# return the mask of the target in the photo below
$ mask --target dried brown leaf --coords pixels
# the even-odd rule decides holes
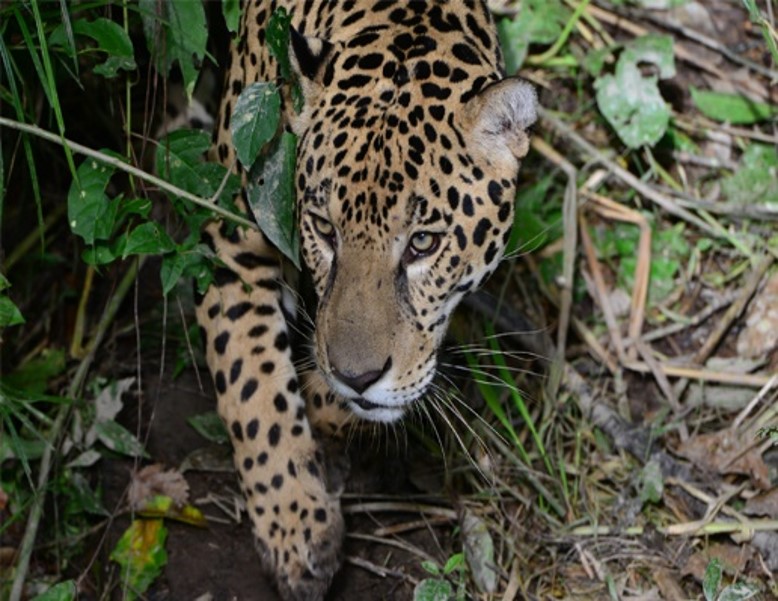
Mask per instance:
[[[743,513],[748,515],[763,516],[773,519],[778,518],[778,486],[754,496],[747,501]]]
[[[173,469],[165,471],[160,464],[154,464],[145,467],[133,474],[128,493],[128,501],[133,510],[141,510],[145,505],[148,499],[157,495],[169,496],[177,506],[182,506],[187,502],[189,493],[189,486],[182,474],[178,471]]]
[[[666,601],[685,601],[688,597],[682,588],[675,573],[670,570],[663,568],[659,568],[653,571],[653,579],[659,589],[662,598]]]
[[[727,543],[716,543],[695,553],[688,559],[682,570],[683,576],[692,575],[697,581],[702,581],[706,569],[711,560],[718,559],[725,573],[732,575],[742,573],[747,563],[755,555],[751,545],[738,545]]]
[[[757,487],[764,490],[768,488],[770,484],[768,469],[757,448],[749,448],[753,442],[753,438],[748,435],[742,435],[735,431],[727,428],[718,432],[698,435],[690,438],[678,447],[678,454],[706,469],[722,474],[743,474],[749,476]]]

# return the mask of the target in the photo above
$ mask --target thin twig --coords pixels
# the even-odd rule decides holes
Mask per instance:
[[[196,205],[206,209],[223,218],[235,223],[256,230],[260,229],[256,223],[219,206],[211,199],[205,199],[190,193],[144,171],[115,158],[72,141],[58,136],[39,127],[0,117],[0,125],[31,134],[54,143],[66,146],[73,151],[92,158],[136,177],[174,195],[189,201]]]

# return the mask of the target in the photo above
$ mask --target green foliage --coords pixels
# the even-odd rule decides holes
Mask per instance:
[[[92,52],[96,50],[106,54],[106,59],[103,63],[93,66],[93,73],[109,78],[117,77],[119,70],[132,71],[138,68],[134,59],[134,50],[128,34],[116,23],[105,18],[98,18],[93,21],[79,19],[73,22],[71,32],[67,30],[64,23],[58,27],[50,34],[49,45],[53,47],[61,46],[66,54],[75,59],[77,54],[74,47],[70,44],[69,33],[85,36],[95,41],[97,45],[95,49],[84,49],[80,53]]]
[[[274,245],[300,269],[299,249],[300,243],[295,210],[294,170],[296,159],[296,137],[291,133],[283,132],[280,138],[273,145],[267,155],[260,157],[250,172],[246,189],[249,205],[260,227]]]
[[[727,198],[733,202],[747,204],[760,203],[772,205],[778,205],[778,155],[772,146],[753,143],[748,146],[744,152],[741,161],[741,165],[735,173],[722,181],[722,189]]]
[[[729,94],[702,90],[691,86],[690,91],[693,100],[698,109],[706,116],[715,120],[735,124],[751,124],[773,118],[777,116],[776,106],[770,104],[754,101],[742,95]]]
[[[159,2],[155,0],[139,0],[144,30],[148,46],[158,71],[164,75],[168,75],[173,64],[177,63],[183,76],[187,96],[191,98],[199,73],[199,68],[205,55],[207,39],[207,28],[204,8],[201,2],[186,1],[182,2]]]
[[[215,411],[205,413],[191,416],[186,420],[200,435],[211,442],[222,444],[229,444],[229,436],[221,419]]]
[[[4,275],[0,274],[0,328],[21,324],[25,322],[24,318],[18,308],[4,291],[10,288],[11,284]]]
[[[465,586],[467,568],[464,553],[456,553],[450,557],[442,568],[436,563],[429,561],[423,561],[420,566],[434,577],[422,579],[414,590],[413,601],[463,601],[467,598]],[[456,590],[452,584],[451,579],[456,583]]]
[[[230,122],[232,138],[239,159],[245,169],[250,170],[259,156],[259,151],[275,136],[280,118],[281,98],[274,84],[265,82],[251,84],[244,89],[237,100]]]
[[[77,589],[75,581],[70,580],[54,585],[45,592],[33,598],[32,601],[75,601],[77,598]]]
[[[167,563],[167,553],[164,546],[167,536],[167,529],[162,519],[136,519],[124,533],[111,554],[110,558],[121,566],[121,577],[125,594],[124,598],[130,600],[140,598],[160,574]]]
[[[598,107],[624,143],[631,148],[638,148],[645,145],[652,146],[665,134],[669,122],[670,112],[658,89],[658,78],[669,78],[675,76],[675,68],[673,58],[672,38],[668,36],[645,36],[634,41],[625,48],[619,57],[614,75],[605,75],[595,81],[596,95]],[[644,76],[639,66],[640,63],[652,63],[659,69],[659,76]]]
[[[498,20],[498,33],[504,54],[507,72],[511,74],[516,72],[523,64],[527,56],[528,49],[531,44],[552,44],[561,34],[563,28],[571,13],[560,0],[527,0],[521,3],[521,10],[515,19],[505,18]]]

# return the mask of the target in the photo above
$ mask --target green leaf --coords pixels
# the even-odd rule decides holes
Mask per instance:
[[[135,600],[146,591],[160,574],[168,559],[166,551],[164,547],[167,535],[167,530],[162,519],[136,519],[124,533],[111,553],[110,558],[121,566],[121,579],[125,584],[126,600]]]
[[[83,238],[86,243],[90,245],[99,240],[108,240],[113,233],[117,218],[119,204],[117,200],[109,200],[104,191],[115,169],[93,159],[89,158],[80,165],[77,171],[77,181],[72,182],[68,195],[68,222],[73,233]]]
[[[453,571],[461,568],[465,566],[465,558],[464,553],[456,553],[449,558],[443,568],[443,573],[447,575],[452,573]]]
[[[239,28],[240,19],[241,13],[239,0],[222,0],[222,11],[228,31],[232,33],[237,33]]]
[[[644,467],[641,473],[640,482],[640,498],[643,503],[649,502],[654,503],[660,503],[663,492],[663,479],[661,471],[661,467],[658,461],[651,459]]]
[[[707,566],[703,578],[703,592],[707,601],[715,601],[721,580],[722,572],[722,567],[718,559],[712,559]]]
[[[480,592],[492,593],[496,591],[498,580],[498,575],[495,569],[494,543],[485,521],[470,511],[466,510],[462,520],[462,527],[464,554],[474,582]]]
[[[267,42],[271,55],[275,57],[279,64],[282,77],[292,84],[292,94],[295,111],[299,114],[302,110],[304,105],[303,94],[296,75],[292,68],[288,53],[291,22],[291,17],[283,7],[279,7],[274,11],[269,20],[266,32]]]
[[[707,117],[717,121],[735,124],[751,124],[773,118],[778,114],[778,109],[775,105],[754,101],[744,96],[740,95],[713,92],[691,87],[690,89],[692,98],[698,109]]]
[[[657,76],[643,76],[638,63],[652,63],[659,67],[661,77],[671,77],[675,72],[672,51],[672,40],[667,36],[646,36],[635,41],[623,51],[617,63],[615,75],[607,75],[595,81],[597,103],[600,110],[624,143],[631,148],[639,148],[645,145],[651,146],[657,143],[667,130],[670,112],[658,89]]]
[[[65,352],[59,349],[47,348],[37,356],[29,360],[12,372],[2,377],[3,384],[12,388],[25,391],[29,395],[43,394],[47,388],[49,380],[65,372],[66,366],[66,357]]]
[[[756,597],[760,591],[759,587],[748,583],[738,582],[723,589],[719,595],[717,601],[744,601]]]
[[[424,570],[430,574],[435,576],[440,575],[440,569],[436,562],[426,560],[421,562],[421,566]]]
[[[299,233],[295,216],[294,173],[296,154],[296,138],[292,133],[284,132],[271,151],[255,164],[248,176],[247,193],[249,205],[260,228],[274,245],[299,268]]]
[[[132,457],[146,457],[148,456],[139,440],[130,432],[125,428],[116,422],[111,420],[102,422],[95,424],[95,429],[98,439],[109,449],[118,453]]]
[[[503,18],[497,24],[499,38],[505,59],[507,74],[514,74],[521,66],[526,58],[528,49],[531,44],[546,45],[553,44],[561,34],[563,28],[571,12],[558,0],[526,0],[521,3],[521,9],[518,15],[513,19]]]
[[[77,598],[77,589],[75,581],[69,579],[68,581],[62,582],[53,586],[43,593],[38,595],[31,600],[33,601],[75,601]]]
[[[221,419],[215,411],[211,411],[189,417],[187,421],[199,434],[209,441],[221,444],[229,444],[229,436]]]
[[[422,581],[415,587],[413,595],[414,601],[451,601],[454,596],[453,586],[446,580],[429,578]]]
[[[230,122],[232,138],[239,160],[246,169],[251,169],[258,157],[261,149],[266,144],[275,136],[280,118],[281,99],[275,85],[270,83],[254,83],[243,90],[238,99],[233,111]]]
[[[73,33],[91,38],[97,43],[97,49],[108,54],[106,61],[94,67],[93,71],[97,74],[107,78],[116,77],[120,69],[131,71],[136,68],[132,43],[128,35],[120,25],[106,18],[98,18],[91,22],[84,19],[77,20],[72,23]],[[49,39],[51,45],[61,45],[68,51],[69,46],[64,25],[60,25],[52,33]]]
[[[157,222],[146,222],[136,227],[128,234],[123,251],[122,258],[132,255],[164,254],[173,250],[176,246],[167,234]]]
[[[179,249],[174,253],[166,255],[163,259],[160,275],[163,291],[165,296],[174,288],[181,277],[186,276],[193,277],[197,285],[198,292],[204,294],[213,279],[210,263],[214,253],[205,245],[197,245],[193,248],[188,250]]]
[[[722,190],[729,200],[735,203],[750,204],[755,203],[773,205],[778,205],[778,156],[774,147],[760,144],[752,144],[746,148],[742,157],[740,168],[732,175],[722,181]]]
[[[157,0],[139,0],[147,45],[153,57],[158,71],[167,76],[173,63],[177,62],[183,76],[186,95],[191,98],[198,75],[200,66],[205,55],[207,39],[207,27],[203,3],[199,1],[183,1],[161,2]]]
[[[17,306],[12,302],[10,298],[4,295],[0,295],[0,328],[10,326],[17,325],[25,323],[25,320]]]
[[[210,135],[203,131],[182,129],[171,133],[160,141],[156,154],[156,167],[159,174],[176,186],[192,194],[205,198],[211,198],[219,189],[225,177],[227,181],[219,198],[232,198],[240,189],[240,178],[230,172],[222,165],[204,162],[204,156],[211,146]]]

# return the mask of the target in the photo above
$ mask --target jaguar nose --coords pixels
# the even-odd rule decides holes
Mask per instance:
[[[333,376],[360,395],[383,376],[391,369],[392,363],[391,356],[386,361],[381,369],[366,371],[362,373],[355,373],[347,369],[342,370],[331,363]]]

